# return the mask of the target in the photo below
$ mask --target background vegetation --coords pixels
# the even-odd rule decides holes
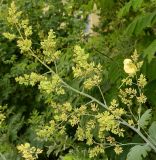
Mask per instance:
[[[29,52],[22,50],[22,46],[26,46],[28,44],[21,44],[17,41],[21,39],[18,29],[21,29],[22,35],[26,35],[24,28],[16,27],[14,22],[10,23],[7,17],[18,18],[17,24],[21,25],[23,20],[28,19],[29,23],[24,25],[27,27],[32,26],[32,34],[27,37],[32,43],[31,48],[38,57],[52,70],[56,71],[62,79],[72,87],[79,91],[91,96],[102,102],[101,91],[109,107],[113,99],[117,99],[119,106],[125,110],[130,114],[128,110],[118,97],[120,88],[122,81],[127,75],[123,69],[123,63],[124,59],[129,58],[136,48],[139,55],[139,60],[144,62],[140,72],[146,77],[147,83],[143,91],[147,99],[143,106],[141,115],[144,115],[143,126],[141,130],[148,140],[156,147],[156,107],[156,68],[156,61],[155,57],[156,49],[156,0],[69,0],[65,1],[59,0],[14,0],[17,12],[23,11],[20,17],[15,14],[9,14],[9,9],[13,3],[11,0],[0,0],[0,106],[0,159],[5,160],[20,160],[24,154],[23,148],[28,150],[28,154],[31,149],[35,159],[44,160],[48,159],[79,160],[95,159],[124,160],[127,156],[129,160],[134,159],[138,160],[145,159],[155,159],[156,152],[146,144],[146,148],[141,148],[146,141],[141,138],[138,133],[130,128],[123,127],[126,131],[125,136],[121,137],[109,131],[103,134],[107,137],[114,137],[116,141],[122,144],[134,143],[142,145],[122,145],[122,153],[118,154],[113,149],[118,144],[110,144],[102,148],[106,147],[105,152],[99,148],[94,149],[96,144],[88,144],[87,138],[82,140],[76,136],[79,125],[79,123],[72,124],[72,119],[63,124],[66,131],[57,129],[53,131],[53,120],[57,121],[55,113],[56,108],[51,108],[54,106],[61,107],[57,104],[52,104],[52,99],[56,102],[62,105],[68,100],[74,109],[72,113],[78,113],[81,106],[89,102],[89,98],[77,92],[76,95],[73,91],[65,89],[66,94],[60,95],[55,94],[56,90],[47,92],[49,86],[45,87],[45,93],[42,85],[39,89],[38,85],[44,75],[48,79],[50,78],[49,69],[39,61],[28,54],[30,51],[28,46]],[[78,57],[86,58],[83,54],[78,55],[77,51],[83,52],[83,48],[89,55],[87,66],[91,65],[91,61],[95,63],[93,73],[99,75],[97,69],[101,70],[100,75],[101,79],[100,84],[101,93],[97,86],[87,91],[84,85],[84,81],[92,75],[82,74],[82,76],[74,76],[73,71],[73,67],[80,65]],[[54,45],[54,52],[59,51],[61,55],[56,61],[52,61],[47,55],[41,53],[48,48],[47,44],[52,42]],[[97,131],[100,124],[95,120],[95,130],[92,134],[92,139],[100,144],[100,142]],[[91,119],[90,116],[81,116],[80,121],[82,126],[86,126]],[[138,108],[137,101],[133,101],[133,105],[132,112],[136,114],[135,117],[138,117]],[[37,73],[36,77],[20,80],[19,76],[30,75],[32,73]],[[98,25],[91,21],[91,16],[98,18]],[[52,28],[52,38],[50,37],[48,42],[47,35]],[[44,130],[43,135],[38,136],[39,130]],[[106,110],[99,108],[99,113],[103,113]],[[74,51],[75,46],[81,46],[82,50],[80,48]],[[93,112],[87,110],[85,114],[93,114]],[[45,46],[41,46],[41,42],[45,42]],[[84,67],[84,73],[88,69]],[[61,109],[62,113],[67,111]],[[30,148],[29,142],[31,146],[37,148]],[[138,80],[134,78],[134,83]],[[58,122],[63,121],[58,118]],[[82,130],[87,133],[87,129]],[[92,149],[91,153],[87,151]],[[22,148],[18,147],[23,144]],[[41,150],[36,151],[39,147]],[[90,26],[94,26],[91,30]],[[8,36],[8,32],[12,34]],[[98,64],[102,65],[98,68]],[[136,124],[140,124],[138,120]],[[74,58],[74,53],[77,54]]]

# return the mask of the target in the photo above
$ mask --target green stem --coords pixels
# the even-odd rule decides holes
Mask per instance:
[[[94,101],[92,100],[90,101],[83,105],[85,105],[85,106],[92,103]]]
[[[126,121],[122,120],[120,123],[130,128],[138,134],[150,147],[156,152],[156,147],[140,132],[140,130],[128,124]]]
[[[156,143],[155,142],[145,130],[146,129],[142,129],[144,132],[148,137],[152,143],[156,146]]]
[[[112,147],[117,145],[122,146],[136,145],[145,145],[147,143],[124,143],[126,144],[120,143],[112,144],[108,143],[104,143],[105,146],[109,146]]]
[[[140,120],[141,116],[142,107],[141,103],[139,103],[138,114],[139,119],[138,122]],[[138,89],[139,93],[139,96],[141,96],[141,92],[142,94],[141,89],[139,86],[137,81],[138,79],[137,74],[135,75]],[[138,128],[140,131],[140,127],[138,123]]]
[[[2,160],[6,160],[5,156],[4,155],[3,156],[1,152],[0,154],[0,158],[1,156]]]
[[[120,89],[122,87],[125,82],[122,82],[120,86],[117,88]],[[127,76],[125,80],[126,80],[131,76]]]
[[[24,38],[20,30],[20,27],[17,26],[19,25],[15,23],[15,26],[20,35],[22,39],[23,41],[24,39]]]
[[[122,146],[135,145],[146,145],[146,143],[124,143],[126,144],[121,143],[117,143],[117,145]]]
[[[108,107],[104,104],[95,98],[90,95],[80,91],[72,87],[65,82],[61,79],[62,84],[66,86],[64,87],[66,87],[71,90],[79,94],[89,98],[100,105],[106,109],[108,109]],[[41,60],[39,60],[41,59],[37,57],[31,49],[30,48],[31,55],[34,57],[42,64],[54,74],[56,74],[52,69]]]
[[[56,62],[54,61],[55,68],[55,72],[58,73]]]
[[[33,57],[37,59],[40,63],[46,67],[51,73],[56,74],[52,69],[41,60],[40,60],[39,56],[38,58],[30,48],[29,50],[30,52]]]
[[[92,100],[97,103],[101,106],[105,108],[106,109],[108,109],[108,107],[104,104],[95,98],[90,95],[80,91],[72,87],[62,80],[62,83],[69,89],[79,94],[91,99]]]
[[[72,87],[65,82],[64,83],[63,79],[60,78],[63,85],[66,85],[64,86],[71,90],[79,94],[89,98],[100,105],[106,109],[108,109],[108,107],[104,104],[102,103],[98,100],[90,95],[80,91]],[[32,49],[29,49],[29,50],[31,54],[31,56],[33,56],[35,58],[43,65],[48,69],[50,69],[48,70],[52,72],[50,73],[56,74],[49,66],[42,61],[39,57],[35,55]],[[19,28],[17,24],[15,24],[16,28],[20,35],[23,40],[23,37]]]
[[[97,86],[101,94],[104,104],[107,105],[106,102],[105,97],[104,99],[104,95],[99,85]]]
[[[132,116],[137,123],[137,118],[136,120],[135,116],[132,111],[129,105],[128,107],[129,111]]]

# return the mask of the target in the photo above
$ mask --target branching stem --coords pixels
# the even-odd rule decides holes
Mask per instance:
[[[104,101],[104,103],[103,103],[97,99],[88,94],[78,90],[74,88],[68,84],[62,79],[60,78],[62,83],[64,86],[65,87],[76,93],[86,97],[90,99],[91,99],[92,102],[95,102],[107,110],[109,110],[106,104],[104,97],[100,88],[99,89],[101,93],[102,97]],[[134,127],[130,125],[125,121],[121,119],[119,120],[118,121],[118,122],[130,128],[138,134],[156,153],[156,148],[153,143],[152,143],[141,133],[139,129],[137,129]],[[36,55],[35,54],[33,50],[31,49],[29,49],[30,55],[37,59],[42,65],[46,67],[49,71],[50,72],[55,75],[57,73],[55,72],[45,63]],[[16,27],[22,39],[23,39],[23,37],[20,31],[20,30],[16,24]],[[122,85],[119,87],[120,88]]]
[[[130,128],[135,132],[148,144],[155,152],[156,154],[156,147],[143,135],[140,131],[140,130],[128,124],[126,121],[122,120],[120,123]]]

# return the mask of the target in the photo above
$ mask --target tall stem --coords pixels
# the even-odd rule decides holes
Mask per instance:
[[[134,127],[128,124],[126,121],[122,120],[121,123],[122,124],[130,128],[138,134],[150,147],[156,152],[156,148],[145,136],[141,133],[139,129],[137,129]]]
[[[102,91],[100,86],[99,85],[97,86],[101,94],[104,104],[107,105],[106,102],[105,97],[104,99],[104,95]]]
[[[101,106],[105,108],[106,109],[108,109],[108,107],[104,104],[95,98],[90,95],[80,91],[72,87],[62,80],[62,83],[69,89],[79,94],[89,98],[100,105]]]

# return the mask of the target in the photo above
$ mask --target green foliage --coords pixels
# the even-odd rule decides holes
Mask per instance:
[[[147,157],[148,153],[151,149],[148,145],[142,145],[144,146],[138,145],[137,145],[132,148],[131,149],[127,156],[127,160],[135,160],[133,159],[138,160],[143,160],[143,158]]]
[[[152,115],[151,111],[153,110],[149,109],[144,112],[146,113],[143,113],[143,114],[139,120],[138,122],[140,127],[144,129],[145,128],[146,128],[149,123],[151,119]]]
[[[156,49],[156,40],[152,41],[152,42],[144,51],[144,56],[147,56],[149,62],[152,62],[150,61],[154,58]]]
[[[151,26],[155,24],[152,22],[155,22],[156,12],[152,12],[154,13],[147,13],[144,15],[139,16],[135,18],[131,24],[129,24],[129,25],[125,31],[125,34],[130,35],[134,34],[134,35],[138,36],[144,29],[148,27],[153,27]]]
[[[131,37],[134,36],[136,41],[137,41],[136,46],[141,47],[142,52],[144,52],[144,54],[148,59],[150,63],[153,57],[154,59],[154,49],[150,49],[152,48],[152,41],[154,45],[155,34],[155,30],[154,28],[156,20],[156,13],[155,11],[156,5],[155,1],[131,0],[129,2],[125,3],[118,13],[118,18],[122,19],[125,26],[125,31],[124,29],[125,36]],[[141,39],[142,36],[142,41]],[[151,48],[150,46],[151,43]]]
[[[155,55],[155,21],[156,23],[155,1],[131,0],[128,1],[124,0],[119,1],[111,0],[91,0],[85,1],[69,0],[65,2],[61,0],[44,1],[44,0],[24,1],[18,0],[13,3],[9,0],[0,2],[0,32],[3,33],[0,37],[0,68],[4,68],[0,72],[0,85],[1,91],[0,104],[2,104],[2,111],[0,107],[0,158],[11,160],[18,160],[22,156],[41,160],[44,159],[81,160],[98,159],[112,159],[119,160],[123,159],[127,156],[129,160],[133,159],[140,160],[156,152],[155,141],[155,122],[151,123],[155,118],[155,107],[156,103],[155,96],[155,63],[154,59]],[[94,35],[85,34],[86,24],[90,23],[88,18],[90,14],[98,14],[100,23],[93,29]],[[140,56],[135,51],[131,58],[125,63],[124,59],[129,57],[136,47]],[[145,134],[149,125],[151,125],[148,132],[149,136]],[[133,71],[137,76],[131,75],[129,71]],[[140,59],[144,61],[144,65],[141,70],[142,63]],[[136,145],[128,152],[131,145]],[[150,63],[146,61],[145,57],[147,57]],[[6,109],[5,104],[9,104]],[[148,80],[148,85],[147,82],[145,76]]]
[[[132,6],[132,8],[135,12],[140,9],[141,6],[144,0],[131,0],[125,4],[119,11],[118,16],[120,18],[128,14],[131,8]]]
[[[98,5],[100,6],[98,7],[102,9],[102,13],[103,12],[107,11],[108,13],[108,10],[112,8],[113,7],[115,3],[114,0],[108,0],[110,1],[106,0],[96,0]]]

